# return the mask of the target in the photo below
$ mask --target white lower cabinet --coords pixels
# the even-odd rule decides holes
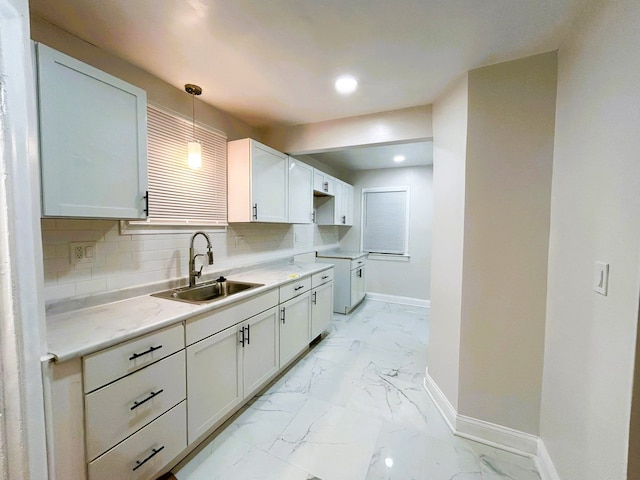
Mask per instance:
[[[240,351],[238,347],[238,330],[235,326],[226,329],[193,345],[187,347],[187,384],[188,410],[188,439],[190,444],[206,432],[226,414],[242,401],[242,386],[240,360]]]
[[[312,292],[311,319],[311,339],[315,338],[323,332],[328,329],[331,323],[333,311],[333,289],[334,285],[333,280],[318,287],[314,288]]]
[[[190,444],[206,433],[247,397],[254,394],[256,390],[276,374],[279,368],[277,333],[277,308],[273,307],[237,325],[228,328],[201,341],[187,347],[187,393],[189,409],[188,422],[188,439]]]
[[[309,290],[285,302],[280,305],[280,365],[283,366],[293,359],[308,346],[310,339],[310,326],[311,294]]]
[[[186,412],[186,402],[183,401],[172,409],[92,462],[88,466],[89,480],[147,480],[155,477],[165,466],[187,447],[185,422]]]

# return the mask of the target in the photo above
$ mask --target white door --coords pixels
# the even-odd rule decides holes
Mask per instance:
[[[203,434],[239,403],[243,398],[242,386],[241,351],[238,347],[239,343],[238,327],[234,326],[187,347],[187,390],[188,412],[188,440],[190,444]]]
[[[292,359],[306,347],[310,340],[310,327],[311,291],[307,292],[292,299],[280,305],[280,366],[283,366]]]
[[[313,205],[313,168],[289,156],[289,223],[312,223]]]
[[[255,142],[252,142],[252,175],[251,180],[253,217],[254,221],[288,223],[287,209],[288,205],[288,160],[288,156]]]
[[[273,375],[279,370],[278,325],[278,307],[274,307],[247,320],[241,327],[241,335],[243,335],[242,349],[243,357],[243,381],[245,398],[251,395]]]
[[[315,338],[329,328],[332,319],[333,305],[333,282],[329,282],[314,289],[312,293],[311,334],[311,339]]]
[[[43,215],[100,218],[135,219],[146,217],[144,196],[147,188],[147,153],[146,94],[143,90],[39,43],[38,46],[38,88]]]

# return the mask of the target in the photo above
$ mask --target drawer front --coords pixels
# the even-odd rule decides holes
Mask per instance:
[[[279,290],[280,292],[280,303],[286,302],[288,300],[311,289],[311,276],[306,277],[300,278],[286,285],[281,286]]]
[[[89,463],[88,468],[88,480],[148,480],[156,477],[157,473],[186,448],[186,401],[184,401],[171,410],[100,457]]]
[[[332,268],[312,275],[312,289],[318,286],[333,280],[334,276],[334,269]]]
[[[273,307],[278,304],[278,290],[275,289],[258,296],[256,296],[225,308],[203,315],[191,319],[186,322],[186,344],[190,345],[221,331],[263,311]]]
[[[177,324],[173,326],[115,346],[87,356],[83,358],[84,392],[88,393],[117,379],[151,364],[184,348],[184,328],[182,324]]]
[[[185,365],[185,352],[183,350],[175,354],[107,386],[85,396],[87,459],[92,460],[130,435],[146,425],[186,398]]]
[[[365,266],[366,260],[365,256],[361,258],[355,260],[351,260],[351,270],[361,267]]]

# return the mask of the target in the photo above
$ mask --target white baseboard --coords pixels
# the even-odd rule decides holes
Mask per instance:
[[[425,300],[409,297],[403,297],[394,295],[390,295],[377,293],[373,293],[367,292],[366,297],[367,299],[377,301],[381,301],[389,303],[401,304],[406,305],[413,306],[430,308],[430,300]]]
[[[488,422],[458,414],[453,406],[429,374],[427,368],[424,380],[424,388],[432,399],[446,423],[455,435],[520,455],[533,458],[542,480],[561,480],[547,451],[542,440],[537,436]]]
[[[424,381],[424,387],[431,398],[445,421],[453,433],[456,434],[456,421],[457,413],[455,409],[435,382],[428,373],[428,367],[427,369]]]
[[[559,475],[555,468],[555,467],[546,448],[542,439],[538,439],[538,448],[537,455],[535,459],[536,466],[540,475],[542,480],[561,480]]]

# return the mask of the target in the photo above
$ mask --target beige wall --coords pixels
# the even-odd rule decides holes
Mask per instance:
[[[358,146],[422,140],[432,138],[432,116],[431,105],[423,106],[373,114],[283,128],[273,128],[266,133],[265,142],[275,148],[293,155],[301,153],[312,153]]]
[[[640,69],[640,3],[635,0],[595,2],[576,25],[572,35],[559,51],[558,92],[554,157],[546,330],[541,425],[541,435],[562,480],[625,479],[634,360],[638,317],[640,221]],[[609,295],[605,297],[593,291],[594,261],[610,263]]]
[[[461,325],[459,413],[468,416],[538,435],[544,337],[546,286],[556,83],[556,53],[552,52],[479,69],[469,72],[469,101],[467,146]]]
[[[428,351],[428,372],[454,408],[458,409],[458,391],[460,343],[460,325],[462,298],[462,281],[466,155],[467,145],[468,78],[466,74],[450,87],[433,105],[434,160],[433,173],[433,215],[430,340]]]
[[[146,91],[148,101],[178,113],[188,118],[192,118],[192,98],[181,87],[177,88],[163,81],[147,72],[108,52],[98,48],[48,22],[37,15],[31,15],[31,37],[34,41],[38,41],[135,85]],[[232,116],[196,99],[196,117],[197,121],[225,132],[231,141],[240,138],[251,137],[260,140],[260,132]],[[161,51],[153,53],[161,55]]]
[[[354,171],[351,179],[354,186],[354,227],[340,229],[340,247],[347,250],[361,250],[361,226],[362,188],[408,186],[410,190],[409,261],[397,261],[368,258],[366,276],[367,292],[426,300],[430,300],[431,240],[432,214],[432,204],[433,200],[432,183],[433,170],[431,166],[413,167]]]

